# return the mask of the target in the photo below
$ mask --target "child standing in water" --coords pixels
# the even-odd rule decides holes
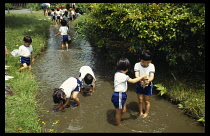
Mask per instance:
[[[150,97],[152,94],[152,82],[154,78],[155,68],[153,64],[151,63],[152,61],[152,53],[148,50],[144,50],[146,51],[142,51],[140,55],[140,62],[136,63],[134,67],[135,75],[136,78],[143,76],[141,75],[146,75],[147,77],[139,82],[137,82],[136,87],[136,91],[139,102],[139,116],[142,116],[144,118],[148,116],[150,107]],[[145,104],[145,112],[143,115],[143,101]]]
[[[59,33],[58,33],[55,35],[54,36],[62,35],[61,36],[62,39],[61,40],[62,52],[64,52],[64,45],[66,45],[66,51],[68,51],[68,29],[67,25],[66,27],[67,23],[64,19],[63,21],[62,19],[61,24],[62,25],[59,29]]]
[[[127,93],[126,95],[127,87],[127,82],[131,83],[135,83],[140,81],[141,79],[146,78],[146,75],[142,75],[141,77],[135,78],[133,79],[131,78],[127,75],[126,74],[128,71],[129,66],[130,68],[130,63],[128,59],[126,58],[122,58],[117,62],[116,67],[116,69],[117,71],[114,76],[114,94],[113,92],[111,100],[115,108],[116,113],[115,117],[116,123],[117,126],[121,125],[121,119],[123,115],[126,111],[126,105],[125,103],[127,99]]]

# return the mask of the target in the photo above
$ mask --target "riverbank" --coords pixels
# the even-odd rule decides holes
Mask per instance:
[[[14,92],[13,95],[5,97],[5,133],[35,133],[46,132],[42,126],[41,128],[41,122],[39,112],[43,111],[42,110],[41,105],[37,105],[37,98],[36,98],[39,93],[39,89],[41,88],[35,78],[35,77],[31,71],[25,70],[21,72],[14,72],[20,67],[19,62],[19,57],[15,57],[11,55],[6,57],[6,65],[12,66],[5,71],[9,76],[13,76],[15,78],[5,81],[5,86],[9,86]],[[32,37],[32,44],[34,52],[33,53],[36,62],[36,57],[45,49],[49,38],[49,30],[51,18],[43,16],[43,11],[36,11],[32,13],[21,14],[17,14],[9,13],[5,14],[5,41],[8,51],[10,52],[15,49],[19,49],[19,46],[23,45],[23,37],[28,35]]]

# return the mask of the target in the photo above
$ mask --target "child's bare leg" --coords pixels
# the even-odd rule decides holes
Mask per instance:
[[[74,99],[78,106],[80,106],[80,102],[78,97],[77,97],[79,93],[79,91],[74,91],[72,94],[72,99]]]
[[[62,52],[64,52],[64,42],[61,42],[62,48]]]
[[[144,118],[148,116],[150,108],[150,95],[144,95],[145,109]]]
[[[68,42],[64,42],[66,43],[66,49],[68,52]]]
[[[121,116],[122,112],[122,109],[119,109],[115,108],[116,113],[115,117],[116,123],[117,126],[121,126],[121,120],[122,114]]]
[[[29,70],[32,70],[32,66],[30,65],[28,65]]]
[[[27,68],[28,67],[26,63],[23,63],[23,66],[16,71],[18,72],[22,70]]]
[[[139,116],[143,116],[143,94],[137,94],[137,95],[139,102],[139,106],[138,104],[139,110]]]

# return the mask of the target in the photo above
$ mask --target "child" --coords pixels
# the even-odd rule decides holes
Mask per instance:
[[[73,22],[75,18],[75,14],[76,14],[74,9],[72,8],[68,9],[71,11],[70,15],[71,13],[71,18]]]
[[[70,98],[71,98],[76,102],[77,106],[80,106],[80,102],[78,97],[77,97],[78,95],[82,84],[81,81],[74,77],[71,77],[69,78],[63,82],[61,86],[59,88],[55,88],[52,97],[53,95],[53,99],[54,103],[59,103],[59,105],[55,108],[60,111],[66,107],[69,107],[70,105]]]
[[[66,26],[67,24],[65,20],[62,20],[61,23],[62,26],[59,28],[59,33],[58,33],[55,35],[53,36],[61,35],[62,40],[61,38],[62,49],[62,52],[64,52],[64,43],[66,46],[66,51],[68,51],[68,27]]]
[[[20,64],[23,66],[16,71],[18,72],[24,69],[29,68],[30,71],[32,69],[31,64],[32,63],[34,62],[34,59],[32,55],[33,49],[32,44],[31,46],[32,40],[30,36],[26,36],[23,38],[24,44],[25,45],[21,45],[19,48],[18,54],[20,55]]]
[[[152,94],[152,82],[154,78],[155,68],[153,64],[151,63],[152,61],[152,55],[150,51],[148,50],[144,50],[146,51],[142,51],[140,55],[140,62],[135,64],[134,69],[135,73],[135,77],[139,77],[146,74],[147,76],[146,78],[141,80],[141,81],[136,84],[136,91],[139,102],[139,116],[142,116],[144,118],[148,116],[150,107],[150,97]],[[143,101],[145,104],[145,112],[143,115]]]
[[[63,20],[66,20],[68,29],[69,27],[69,22],[68,11],[65,11],[63,16]]]
[[[96,79],[94,74],[92,70],[89,66],[82,66],[79,71],[80,73],[78,78],[82,83],[82,92],[85,93],[92,92],[90,93],[94,92]]]
[[[52,19],[52,23],[58,24],[56,22],[55,13],[56,15],[56,13],[53,8],[51,13]]]
[[[142,75],[141,77],[135,78],[133,79],[131,78],[127,75],[126,74],[128,71],[129,66],[130,68],[130,63],[128,59],[126,58],[122,58],[117,62],[116,67],[116,69],[117,71],[114,76],[114,94],[113,92],[111,100],[115,108],[116,113],[115,117],[116,123],[117,126],[121,125],[121,118],[126,111],[126,104],[125,104],[127,97],[126,90],[127,92],[127,82],[131,83],[135,83],[140,81],[141,79],[146,78],[146,75]]]
[[[60,11],[59,7],[56,7],[57,12],[56,10],[55,13],[56,11],[56,20],[57,24],[61,25],[60,24]]]

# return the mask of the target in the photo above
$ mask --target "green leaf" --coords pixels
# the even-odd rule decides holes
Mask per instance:
[[[178,108],[183,108],[185,107],[181,104],[178,104]]]

